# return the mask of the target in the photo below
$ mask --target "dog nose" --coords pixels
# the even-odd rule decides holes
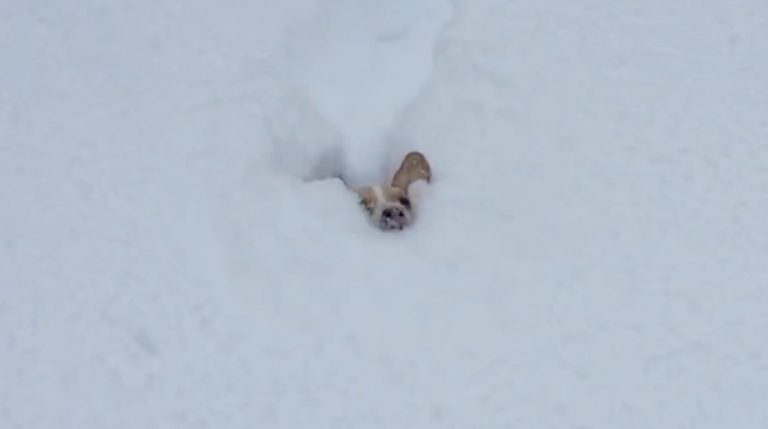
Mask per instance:
[[[390,208],[383,210],[382,215],[383,217],[388,219],[392,217],[393,216],[392,209],[388,209]]]

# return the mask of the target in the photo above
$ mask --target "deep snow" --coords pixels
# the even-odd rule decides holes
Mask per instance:
[[[768,420],[768,86],[768,3],[748,0],[715,3],[650,1],[353,0],[104,2],[81,0],[76,4],[7,0],[0,4],[0,339],[0,428],[617,428],[766,428]],[[424,151],[433,163],[436,182],[413,189],[420,216],[416,226],[401,234],[383,234],[369,226],[352,196],[333,175],[342,171],[356,184],[382,181],[410,148]]]

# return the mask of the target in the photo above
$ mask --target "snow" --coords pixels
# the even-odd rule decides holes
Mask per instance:
[[[75,4],[6,0],[0,6],[0,205],[0,423],[1,428],[392,428],[530,428],[767,427],[768,393],[768,233],[768,4],[751,0],[714,3],[646,1],[357,0],[102,2],[82,0]],[[414,186],[418,223],[403,233],[383,234],[369,226],[354,197],[334,175],[342,172],[355,184],[381,183],[410,149],[422,150],[433,164],[435,183]]]

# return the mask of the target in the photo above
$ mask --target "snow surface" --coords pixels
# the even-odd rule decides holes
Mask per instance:
[[[0,3],[0,401],[0,428],[764,428],[768,425],[768,5],[763,0],[701,1],[302,0],[129,2],[6,0]],[[419,222],[403,234],[384,234],[370,227],[350,194],[333,175],[343,171],[356,185],[381,182],[410,148],[424,151],[434,165],[435,184],[415,186]]]

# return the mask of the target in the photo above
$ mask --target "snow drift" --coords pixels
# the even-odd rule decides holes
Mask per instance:
[[[707,5],[689,2],[445,1],[193,1],[55,4],[9,0],[0,5],[0,51],[6,59],[0,79],[0,424],[4,428],[158,428],[623,427],[763,428],[767,425],[768,347],[766,340],[768,229],[768,77],[768,6],[749,0]],[[342,172],[358,185],[384,181],[404,153],[414,148],[427,154],[435,171],[435,183],[414,189],[420,222],[404,234],[383,234],[368,225],[353,197],[333,175]]]

